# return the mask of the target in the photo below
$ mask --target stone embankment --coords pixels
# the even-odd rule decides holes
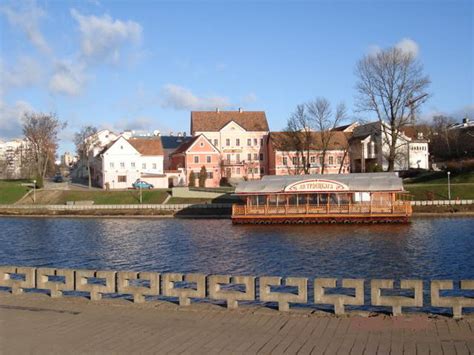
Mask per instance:
[[[226,303],[228,309],[237,309],[242,302],[247,303],[256,301],[277,303],[279,311],[289,311],[291,304],[309,305],[308,294],[308,278],[298,277],[268,277],[167,273],[93,270],[80,270],[7,266],[1,266],[0,271],[0,287],[7,288],[15,295],[22,294],[26,290],[46,290],[52,298],[62,297],[64,293],[87,293],[92,301],[101,300],[103,295],[130,295],[135,303],[145,303],[150,296],[154,297],[177,298],[181,306],[189,306],[192,300],[208,300]],[[346,314],[346,306],[368,306],[385,311],[390,308],[392,314],[396,316],[403,314],[405,308],[415,309],[425,307],[437,308],[445,312],[449,310],[455,318],[463,318],[463,308],[474,307],[474,298],[460,295],[474,291],[474,280],[461,280],[460,287],[451,280],[432,280],[429,285],[430,297],[427,303],[424,296],[424,282],[420,280],[402,280],[398,283],[390,279],[376,279],[368,281],[361,279],[316,278],[312,280],[314,295],[313,305],[332,305],[335,315]],[[370,288],[370,300],[366,303],[364,291],[367,283]]]

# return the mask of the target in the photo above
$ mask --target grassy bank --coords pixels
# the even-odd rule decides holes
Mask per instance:
[[[411,193],[414,200],[448,200],[448,180],[446,172],[424,172],[412,178],[405,179],[404,184],[405,189]],[[451,174],[450,182],[451,186],[451,199],[474,199],[474,173],[470,172],[466,172],[464,173],[455,173]]]
[[[69,201],[86,201],[84,200],[94,201],[94,204],[102,205],[113,204],[140,204],[139,191],[135,190],[119,191],[103,191],[93,190],[93,191],[58,190],[54,191],[38,191],[36,198],[37,198],[36,204],[57,204],[62,205]],[[143,204],[160,204],[164,202],[168,195],[166,190],[147,190],[142,192]],[[25,201],[25,203],[31,203],[31,201]]]
[[[16,202],[24,196],[29,190],[29,188],[25,186],[21,186],[22,183],[27,183],[32,181],[22,180],[0,180],[0,204],[11,204]]]

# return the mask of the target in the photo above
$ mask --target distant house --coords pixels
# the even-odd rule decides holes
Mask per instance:
[[[206,187],[219,187],[221,176],[221,155],[219,151],[202,133],[197,136],[195,136],[183,143],[171,154],[170,167],[173,170],[178,170],[183,169],[186,177],[186,184],[189,185],[189,179],[192,171],[196,179],[195,186],[198,186],[197,178],[203,166],[206,168],[207,176],[205,184]]]
[[[410,141],[408,143],[409,148],[408,167],[411,169],[423,169],[428,170],[430,167],[429,163],[430,159],[429,146],[429,139],[425,138],[423,132],[419,131],[413,126],[407,126],[402,129],[402,131],[406,137],[410,138]]]
[[[323,146],[321,138],[321,132],[310,132],[312,144],[309,151],[307,150],[298,152],[291,148],[291,144],[288,144],[289,136],[288,132],[270,132],[269,137],[268,149],[269,175],[295,175],[304,173],[303,167],[309,163],[309,174],[320,174],[324,163],[325,170],[324,174],[350,173],[350,161],[348,153],[348,134],[341,131],[337,131],[332,133],[327,149],[325,158],[323,162]],[[307,156],[309,152],[309,161],[307,161]]]
[[[221,167],[221,175],[231,180],[250,179],[258,179],[267,173],[268,158],[267,141],[269,132],[269,128],[265,113],[262,111],[245,111],[241,109],[237,111],[191,111],[191,134],[194,136],[204,135],[220,153]]]
[[[392,138],[390,127],[388,124],[377,121],[361,125],[354,128],[349,144],[350,148],[351,172],[369,172],[378,167],[384,170],[388,169],[388,161],[389,149]],[[429,169],[429,164],[428,141],[421,136],[417,137],[410,137],[401,130],[398,134],[396,145],[395,171],[402,171],[411,168]]]
[[[31,174],[31,164],[28,164],[31,156],[30,151],[31,144],[25,139],[15,139],[5,142],[0,141],[0,179],[10,179],[29,178]]]
[[[171,169],[171,154],[175,152],[178,147],[183,143],[186,143],[193,138],[190,136],[186,136],[185,132],[174,135],[166,135],[168,136],[160,135],[161,139],[163,148],[164,156],[164,170],[167,171]]]
[[[163,171],[163,160],[164,156],[163,149],[160,137],[153,136],[149,137],[131,137],[127,139],[123,136],[121,136],[106,147],[99,155],[94,164],[94,169],[93,176],[96,183],[103,188],[118,189],[130,188],[134,182],[138,179],[144,180],[149,183],[153,184],[155,188],[168,188],[168,180]]]

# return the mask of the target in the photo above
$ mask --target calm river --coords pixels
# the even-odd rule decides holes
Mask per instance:
[[[415,218],[410,225],[334,225],[294,226],[233,226],[229,220],[132,219],[123,218],[105,219],[56,218],[0,218],[0,265],[49,266],[68,268],[113,269],[119,270],[192,272],[228,274],[322,277],[390,278],[450,279],[459,280],[474,277],[474,218]]]

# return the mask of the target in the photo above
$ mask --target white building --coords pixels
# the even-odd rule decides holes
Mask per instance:
[[[354,128],[350,142],[350,146],[351,172],[371,172],[375,167],[379,167],[386,171],[388,167],[388,159],[391,141],[390,125],[377,121],[371,123],[360,125]],[[398,133],[396,148],[395,166],[394,171],[400,171],[407,170],[411,168],[429,169],[429,163],[428,140],[424,139],[423,136],[412,132],[411,127],[405,127],[403,131]]]
[[[168,188],[168,180],[163,171],[163,149],[160,137],[131,137],[127,139],[123,136],[121,136],[110,144],[99,154],[94,163],[93,170],[93,177],[96,183],[103,188],[118,189],[123,189],[130,188],[137,179],[143,180],[151,184],[156,188]]]
[[[26,162],[28,150],[28,141],[24,139],[15,139],[8,141],[4,142],[0,141],[0,178],[7,179],[16,179],[29,177],[26,173],[25,168],[28,170],[28,167],[24,167]]]

